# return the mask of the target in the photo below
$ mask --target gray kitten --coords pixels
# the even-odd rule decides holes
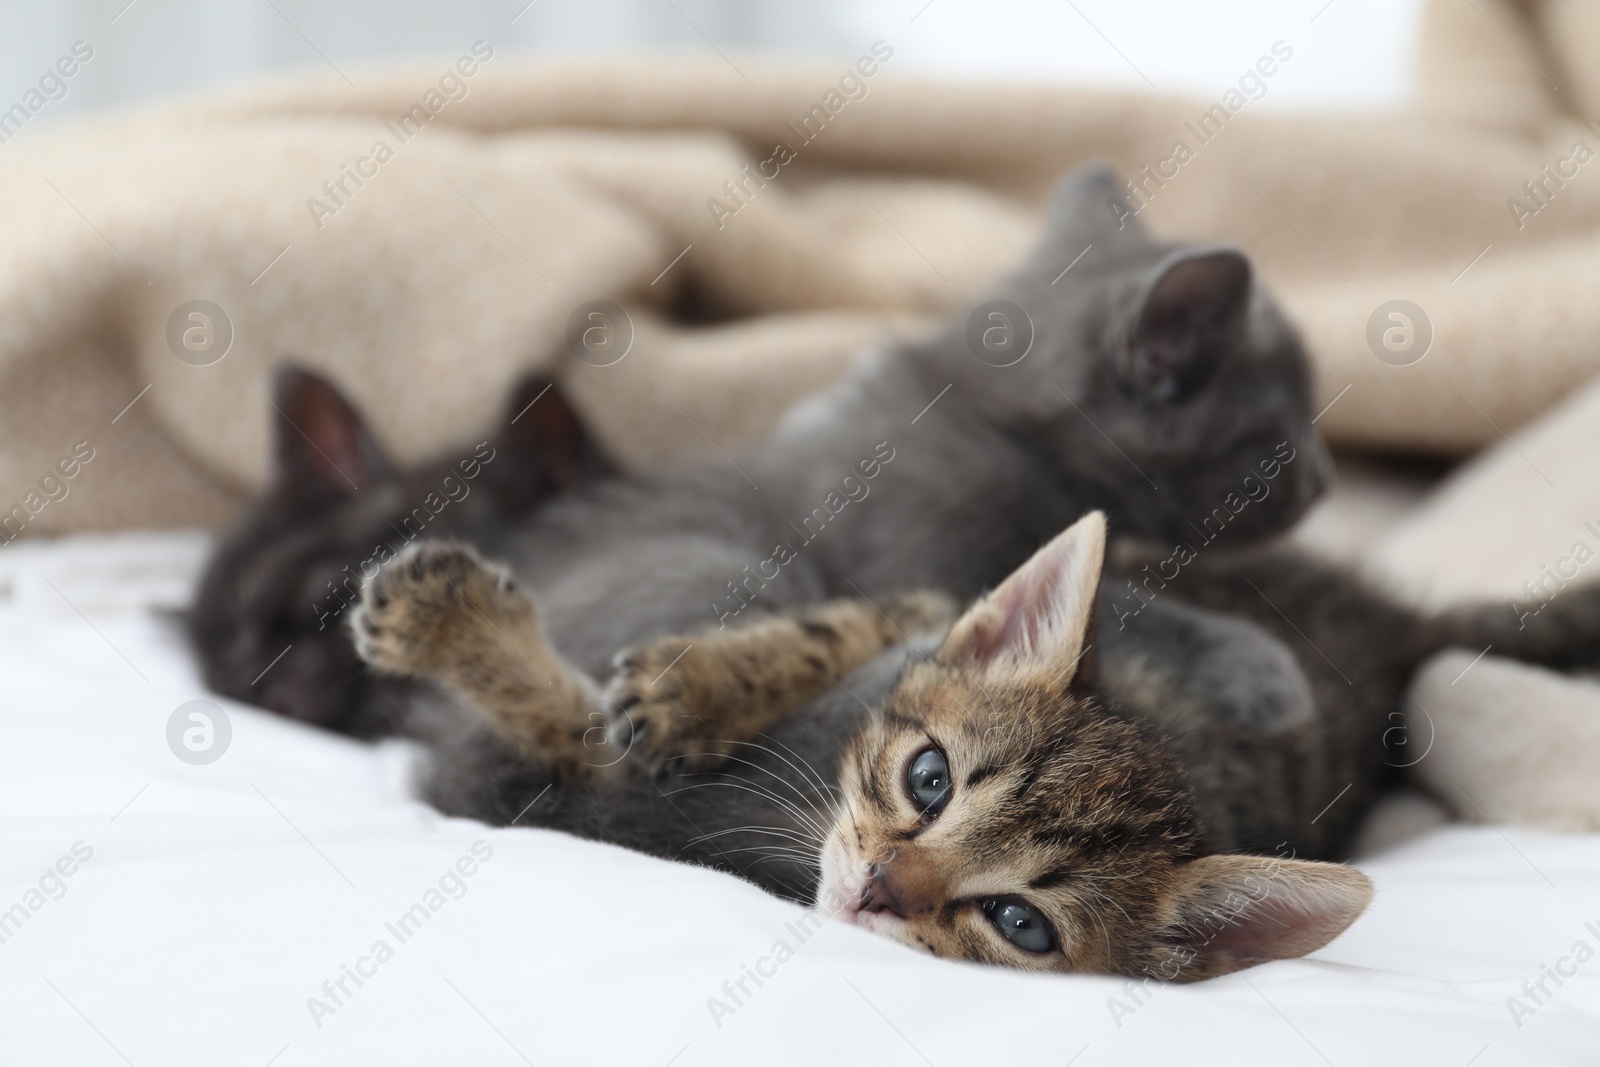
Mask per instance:
[[[553,503],[502,556],[536,596],[559,646],[582,670],[603,677],[615,652],[659,634],[841,596],[933,587],[968,600],[1012,572],[1041,545],[1091,509],[1103,510],[1117,534],[1163,543],[1197,538],[1196,526],[1221,545],[1249,543],[1288,528],[1328,485],[1329,459],[1310,426],[1310,374],[1302,345],[1238,251],[1162,243],[1120,217],[1115,177],[1091,167],[1064,180],[1052,202],[1043,239],[998,292],[1031,319],[1034,337],[1025,357],[989,360],[966,316],[925,342],[894,346],[863,361],[840,385],[796,407],[761,446],[735,460],[612,483]],[[1222,502],[1257,484],[1261,498],[1232,513]]]
[[[1033,325],[1032,347],[1020,361],[968,340],[973,316],[953,322],[937,337],[877,353],[835,388],[798,406],[754,454],[662,474],[596,482],[607,466],[558,391],[527,390],[510,405],[502,457],[488,466],[493,481],[462,507],[450,506],[428,533],[462,539],[511,563],[539,600],[564,654],[601,678],[616,651],[667,632],[729,622],[838,595],[934,587],[966,600],[1001,580],[1050,538],[1093,507],[1106,511],[1116,532],[1165,544],[1181,538],[1248,543],[1290,527],[1328,483],[1327,455],[1310,428],[1309,366],[1298,340],[1237,251],[1156,242],[1122,207],[1115,174],[1091,165],[1064,179],[1051,201],[1040,243],[996,293],[1025,310]],[[363,673],[341,628],[326,625],[330,589],[344,590],[379,547],[392,556],[415,536],[406,520],[441,473],[397,471],[353,407],[327,382],[297,370],[279,379],[276,476],[272,487],[225,538],[204,574],[190,622],[209,685],[291,716],[363,733],[392,729],[405,689]],[[1229,714],[1258,718],[1265,702],[1247,694]],[[1249,505],[1232,514],[1222,502],[1243,490]],[[263,669],[287,647],[291,653],[259,682]]]

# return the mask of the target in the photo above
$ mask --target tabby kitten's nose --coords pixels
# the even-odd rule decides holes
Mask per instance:
[[[860,910],[877,914],[886,911],[901,918],[905,918],[903,906],[888,875],[886,867],[882,864],[873,864],[868,873],[868,877],[862,891]]]

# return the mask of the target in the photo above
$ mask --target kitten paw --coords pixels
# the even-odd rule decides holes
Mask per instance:
[[[735,741],[707,737],[709,722],[696,708],[704,702],[704,684],[698,677],[695,664],[687,662],[693,657],[691,637],[668,637],[618,654],[614,662],[616,670],[604,693],[614,715],[613,733],[627,744],[628,758],[652,777],[661,775],[669,760],[678,760],[677,766],[686,771],[704,771],[721,763],[737,746]]]
[[[480,631],[517,625],[533,613],[533,603],[518,592],[506,568],[485,562],[470,546],[445,541],[424,541],[410,546],[363,586],[361,600],[349,624],[358,653],[371,667],[398,675],[433,673],[454,665],[460,658],[463,643],[481,638]]]

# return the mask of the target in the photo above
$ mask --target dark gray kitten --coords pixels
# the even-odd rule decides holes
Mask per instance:
[[[328,380],[297,366],[284,366],[274,384],[274,467],[270,487],[223,536],[205,571],[186,622],[211,689],[298,720],[367,738],[396,732],[414,685],[373,675],[356,655],[344,624],[364,581],[418,537],[464,539],[492,551],[544,501],[607,474],[611,468],[559,391],[546,378],[528,377],[514,389],[501,428],[486,441],[406,471],[392,464],[352,404]]]
[[[540,600],[565,655],[600,676],[616,651],[658,635],[839,595],[934,587],[967,599],[998,582],[1050,538],[1093,507],[1107,511],[1116,532],[1166,543],[1198,534],[1244,543],[1288,528],[1327,485],[1327,455],[1309,425],[1309,370],[1299,342],[1236,251],[1158,243],[1118,208],[1117,179],[1103,167],[1086,167],[1064,180],[1053,198],[1039,245],[997,292],[1032,318],[1033,344],[1021,361],[968,340],[972,324],[990,328],[988,316],[964,317],[927,342],[892,348],[864,361],[841,385],[797,407],[754,454],[664,474],[613,480],[565,500],[555,499],[592,480],[606,465],[555,389],[505,432],[510,452],[487,467],[497,486],[443,512],[428,530],[509,559]],[[368,733],[393,720],[394,687],[362,672],[346,637],[327,626],[326,611],[347,598],[378,545],[398,549],[416,535],[406,520],[444,471],[402,472],[389,463],[356,412],[329,384],[299,372],[280,380],[275,484],[225,538],[207,570],[191,620],[208,682],[217,690],[308,721]],[[1213,517],[1226,497],[1253,484],[1269,494],[1220,522]],[[1297,456],[1269,481],[1261,468]],[[293,649],[265,677],[261,673],[285,647]],[[512,402],[509,421],[537,392]]]

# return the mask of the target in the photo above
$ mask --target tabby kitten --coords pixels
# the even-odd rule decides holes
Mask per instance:
[[[1029,968],[1195,979],[1320,948],[1350,924],[1371,899],[1365,876],[1339,865],[1292,859],[1212,854],[1183,768],[1158,735],[1098,700],[1087,645],[1105,539],[1104,517],[1095,512],[1062,534],[953,622],[953,604],[932,594],[822,604],[733,629],[662,641],[626,656],[600,706],[618,711],[623,738],[598,733],[585,714],[552,717],[550,696],[568,687],[596,692],[544,639],[533,602],[466,547],[439,543],[418,545],[369,584],[352,626],[363,658],[382,671],[435,679],[492,727],[466,750],[462,725],[435,747],[431,795],[446,811],[505,821],[505,800],[531,799],[511,820],[557,828],[678,858],[705,860],[821,906],[835,916],[939,955]],[[911,633],[949,631],[930,656],[901,663],[895,673],[837,683]],[[865,688],[865,715],[794,706],[815,693]]]
[[[1561,668],[1600,664],[1600,588],[1571,591],[1524,629],[1498,604],[1427,616],[1398,605],[1339,568],[1280,549],[1198,561],[1174,595],[1297,635],[1296,659],[1314,703],[1308,718],[1271,731],[1228,722],[1165,699],[1164,680],[1132,658],[1115,681],[1090,634],[1107,619],[1099,584],[1106,522],[1095,512],[1069,528],[958,617],[953,602],[931,593],[821,603],[735,627],[665,637],[623,654],[604,693],[549,645],[534,602],[468,547],[439,542],[416,545],[368,586],[352,625],[362,656],[378,670],[433,680],[466,716],[435,735],[427,793],[447,813],[543,826],[717,867],[934,954],[1029,968],[1193,980],[1316,950],[1344,930],[1369,903],[1372,887],[1357,871],[1303,856],[1333,856],[1393,769],[1381,743],[1404,719],[1403,694],[1418,663],[1444,646],[1496,644],[1503,652]],[[1148,633],[1144,654],[1182,656],[1187,639]]]

